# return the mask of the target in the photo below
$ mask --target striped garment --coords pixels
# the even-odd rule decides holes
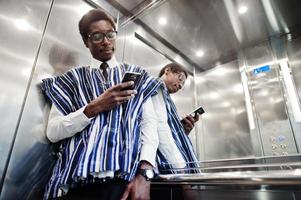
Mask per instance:
[[[60,148],[59,157],[53,170],[53,173],[45,191],[44,199],[54,198],[63,195],[70,186],[94,182],[97,178],[93,178],[92,174],[109,170],[116,171],[115,175],[126,180],[132,180],[136,172],[139,162],[139,155],[141,147],[140,137],[141,129],[142,106],[146,99],[155,94],[161,83],[161,82],[147,74],[146,71],[137,66],[131,65],[122,65],[108,69],[109,78],[110,82],[105,83],[99,69],[87,67],[76,68],[60,76],[43,80],[42,88],[44,92],[58,109],[65,115],[75,111],[83,107],[103,93],[108,88],[121,82],[122,78],[126,71],[139,72],[142,74],[137,86],[137,94],[124,106],[117,106],[110,111],[101,113],[90,121],[91,123],[84,130],[70,138],[61,141]]]
[[[157,153],[157,159],[158,169],[161,174],[182,173],[200,173],[198,160],[193,148],[191,141],[185,133],[184,128],[178,115],[177,109],[165,85],[161,83],[161,88],[163,93],[163,97],[165,102],[168,118],[168,123],[172,133],[172,135],[176,144],[186,163],[185,169],[177,169],[173,167],[173,163],[169,163],[167,158],[158,150]]]

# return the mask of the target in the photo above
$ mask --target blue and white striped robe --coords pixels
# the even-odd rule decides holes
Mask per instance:
[[[176,163],[169,163],[167,158],[158,150],[157,153],[157,158],[158,169],[161,174],[182,173],[200,173],[198,160],[193,148],[191,141],[185,133],[184,128],[182,124],[175,105],[165,85],[166,84],[161,84],[161,87],[166,108],[168,117],[168,124],[171,130],[174,141],[186,163],[185,169],[175,169],[172,165]]]
[[[76,68],[60,76],[43,80],[42,88],[44,92],[58,109],[65,115],[75,111],[83,107],[103,93],[108,88],[121,82],[123,76],[125,71],[138,72],[143,73],[136,88],[138,93],[127,103],[126,110],[123,110],[123,106],[117,106],[110,111],[101,113],[91,120],[91,124],[87,126],[84,130],[70,138],[61,141],[60,148],[60,155],[54,168],[53,173],[45,191],[45,199],[61,196],[65,188],[75,185],[79,182],[84,183],[96,181],[90,174],[111,170],[117,172],[119,177],[129,181],[134,177],[139,163],[139,155],[141,147],[140,137],[141,129],[142,106],[146,99],[153,95],[159,87],[161,83],[147,74],[146,71],[137,66],[131,65],[122,65],[108,69],[109,78],[110,82],[105,86],[100,70],[98,69],[87,67]]]

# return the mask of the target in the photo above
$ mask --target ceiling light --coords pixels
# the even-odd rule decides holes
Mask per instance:
[[[202,57],[204,55],[204,51],[200,50],[199,49],[196,53],[197,58],[198,57]]]
[[[243,14],[247,12],[248,8],[245,6],[241,6],[240,8],[239,6],[238,12],[241,14]]]
[[[162,25],[166,25],[167,21],[166,18],[162,17],[160,17],[158,21],[159,24]]]

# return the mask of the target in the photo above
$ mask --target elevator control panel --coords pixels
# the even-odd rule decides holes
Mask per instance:
[[[297,149],[292,130],[291,129],[288,120],[285,120],[281,121],[275,121],[268,124],[262,126],[260,131],[263,143],[264,150],[264,154],[267,156],[279,156],[284,155],[297,154]]]

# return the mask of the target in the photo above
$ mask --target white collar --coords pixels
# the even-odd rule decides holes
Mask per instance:
[[[116,59],[114,55],[110,60],[106,61],[110,68],[116,67],[118,64],[117,60]],[[100,61],[96,59],[92,58],[92,61],[90,67],[93,68],[99,68],[100,66],[103,62]]]

